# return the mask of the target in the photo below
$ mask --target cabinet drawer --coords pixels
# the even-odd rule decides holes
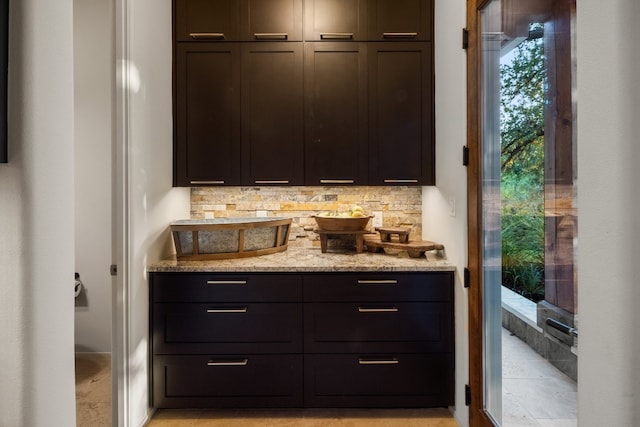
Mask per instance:
[[[352,303],[311,303],[305,305],[304,315],[305,319],[304,344],[305,352],[315,353],[366,352],[374,353],[387,352],[451,352],[453,347],[451,308],[451,303],[392,303],[388,304]]]
[[[352,354],[341,354],[337,355],[306,355],[304,360],[305,378],[305,407],[441,407],[453,404],[453,360],[451,354],[441,354],[381,355],[377,356]]]
[[[302,407],[302,355],[242,355],[168,356],[155,356],[153,364],[153,403],[158,408],[194,408],[217,407]]]
[[[295,275],[276,275],[260,274],[254,275],[193,273],[189,274],[169,273],[154,273],[150,276],[154,302],[274,302],[301,301],[301,276]]]
[[[335,301],[355,301],[359,302],[374,301],[452,301],[453,272],[436,272],[434,273],[376,273],[366,274],[362,273],[348,274],[313,274],[305,275],[303,279],[304,287],[304,300],[312,302]]]
[[[154,328],[153,336],[154,354],[201,353],[213,352],[222,354],[244,352],[267,353],[289,352],[296,353],[302,351],[302,305],[294,303],[212,304],[154,304],[153,322]]]

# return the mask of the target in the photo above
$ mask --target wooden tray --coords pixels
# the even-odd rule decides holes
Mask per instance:
[[[417,241],[410,241],[407,243],[401,243],[397,238],[393,238],[389,241],[381,241],[379,236],[375,235],[364,235],[364,244],[369,252],[380,252],[386,248],[400,250],[406,250],[410,258],[418,258],[423,257],[426,251],[435,250],[443,250],[444,246],[441,244],[429,241],[425,241],[421,240]]]

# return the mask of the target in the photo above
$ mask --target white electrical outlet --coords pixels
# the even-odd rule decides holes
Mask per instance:
[[[371,214],[373,214],[372,223],[373,227],[382,227],[383,225],[383,219],[382,212],[380,211],[375,211]]]
[[[451,196],[449,199],[449,214],[450,216],[455,217],[456,215],[456,204],[455,197]]]
[[[256,210],[256,217],[267,217],[267,211],[265,210]]]

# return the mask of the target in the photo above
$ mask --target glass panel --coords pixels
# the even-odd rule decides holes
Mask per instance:
[[[483,311],[485,390],[485,410],[500,425],[502,412],[502,401],[501,380],[502,376],[501,339],[501,208],[500,185],[500,62],[502,38],[501,27],[501,0],[493,0],[480,12],[481,41],[481,83],[482,87],[481,112],[481,142],[483,163],[481,170],[483,204],[482,209],[483,268],[484,304]]]
[[[536,426],[549,424],[576,425],[577,377],[577,278],[575,269],[577,237],[576,189],[577,185],[575,122],[576,101],[575,80],[575,0],[492,0],[480,11],[481,139],[483,306],[484,407],[496,425],[508,427],[521,425]]]

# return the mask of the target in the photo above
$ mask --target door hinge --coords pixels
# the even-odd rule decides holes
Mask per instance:
[[[470,271],[468,268],[464,268],[464,286],[465,288],[469,288],[470,286]]]
[[[465,404],[466,406],[470,406],[471,402],[471,386],[467,384],[465,386]]]
[[[117,274],[117,265],[114,264],[110,266],[110,275],[112,276],[116,276]]]
[[[462,162],[463,160],[463,166],[468,166],[469,164],[469,150],[468,146],[463,146],[463,157]]]
[[[462,30],[462,48],[465,50],[467,50],[469,46],[469,33],[468,29],[464,28]]]

